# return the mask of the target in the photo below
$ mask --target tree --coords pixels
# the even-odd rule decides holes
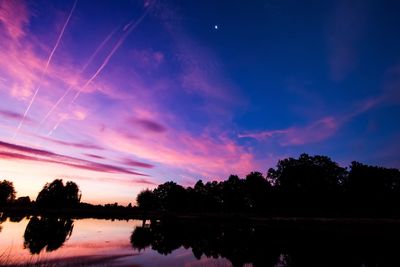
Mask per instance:
[[[12,182],[6,180],[2,180],[4,181],[0,182],[0,206],[5,205],[11,202],[15,199],[16,193]]]
[[[81,195],[79,188],[74,182],[67,182],[65,187],[61,179],[56,179],[51,183],[47,183],[39,193],[36,200],[36,205],[40,207],[51,208],[69,208],[77,206],[80,203]]]
[[[252,172],[247,175],[245,181],[247,198],[251,209],[258,211],[262,210],[267,205],[269,194],[271,191],[272,186],[264,177],[260,172]]]
[[[361,163],[353,161],[351,164],[349,174],[345,184],[347,191],[356,194],[379,194],[396,193],[400,193],[400,171],[397,169],[392,169],[374,166],[365,165]]]
[[[240,211],[244,211],[248,206],[245,197],[244,185],[244,181],[240,179],[237,175],[230,175],[228,179],[222,183],[221,194],[222,195],[223,207],[225,211],[233,212]]]
[[[184,210],[187,202],[187,194],[186,189],[179,185],[174,182],[170,181],[160,185],[156,188],[153,192],[161,209],[169,211],[179,211]]]
[[[152,191],[148,189],[141,191],[137,196],[136,200],[138,207],[143,209],[146,210],[153,210],[158,208],[157,201],[157,200],[153,191]]]
[[[337,163],[332,161],[329,157],[323,156],[310,156],[307,154],[301,154],[298,159],[290,158],[279,160],[276,169],[269,169],[268,174],[268,178],[278,187],[280,191],[286,192],[307,193],[316,193],[337,192],[341,187],[347,176],[347,172],[345,168],[340,167]]]

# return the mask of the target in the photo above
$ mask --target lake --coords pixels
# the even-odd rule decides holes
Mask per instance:
[[[232,266],[272,266],[276,267],[297,266],[400,266],[398,256],[400,231],[397,223],[386,223],[382,225],[372,222],[356,225],[317,222],[310,225],[277,223],[262,225],[239,224],[234,222],[222,224],[216,222],[196,223],[184,221],[164,222],[154,222],[134,220],[115,220],[26,217],[24,218],[6,218],[0,225],[0,266],[28,265],[57,266]]]

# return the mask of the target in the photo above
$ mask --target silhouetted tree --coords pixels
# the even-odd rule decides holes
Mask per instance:
[[[28,248],[31,254],[39,254],[45,247],[47,252],[53,251],[61,247],[64,243],[70,236],[72,233],[73,227],[73,223],[72,219],[62,218],[43,217],[39,218],[35,216],[30,219],[24,234],[24,248]]]
[[[0,206],[6,205],[7,204],[13,201],[15,198],[16,193],[12,182],[6,180],[2,180],[4,181],[0,182]]]
[[[357,194],[369,194],[367,195],[375,194],[400,193],[400,171],[397,169],[392,169],[374,166],[369,166],[355,161],[351,163],[350,170],[345,186],[347,191]]]
[[[185,188],[173,182],[169,182],[159,185],[155,190],[146,190],[140,193],[137,198],[138,205],[145,210],[152,210],[196,212],[227,212],[231,213],[242,212],[252,212],[266,215],[285,216],[322,216],[373,215],[379,213],[388,215],[400,213],[400,170],[369,166],[353,161],[349,172],[328,157],[316,155],[301,154],[298,158],[289,158],[280,160],[275,168],[270,168],[265,178],[261,172],[252,172],[242,179],[236,175],[232,175],[225,181],[211,181],[204,183],[201,179],[192,187]]]
[[[245,191],[245,186],[244,181],[240,179],[237,175],[230,175],[228,179],[222,183],[221,190],[222,190],[221,194],[221,198],[223,203],[223,207],[224,211],[234,212],[247,210],[249,208],[249,204],[246,198]]]
[[[152,191],[148,189],[141,191],[137,196],[136,200],[138,207],[143,209],[146,210],[153,210],[158,208],[157,201],[157,200],[153,191]]]
[[[170,181],[160,185],[156,188],[153,192],[157,200],[158,205],[162,210],[175,211],[181,211],[185,209],[187,205],[187,196],[185,188],[179,185],[174,182]]]
[[[329,157],[323,156],[310,156],[307,154],[301,154],[298,159],[290,158],[279,160],[276,169],[272,168],[268,170],[268,178],[282,191],[290,193],[291,192],[302,192],[306,193],[313,192],[318,192],[322,193],[329,192],[334,192],[338,191],[345,180],[347,173],[345,168],[340,167],[337,163],[332,161]]]
[[[56,179],[51,183],[47,183],[44,187],[39,193],[36,200],[36,204],[38,207],[53,208],[68,208],[77,206],[79,203],[81,198],[81,194],[77,185],[73,182],[67,182],[65,187],[61,179]]]
[[[18,207],[23,207],[25,208],[30,207],[31,203],[31,201],[29,196],[23,196],[25,197],[21,197],[17,198],[14,202],[14,205]]]
[[[256,211],[261,211],[266,208],[269,203],[270,195],[272,187],[270,183],[266,180],[260,172],[252,172],[247,175],[245,181],[246,189],[246,193],[250,208]]]

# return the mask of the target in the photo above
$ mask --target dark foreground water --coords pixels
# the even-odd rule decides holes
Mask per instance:
[[[277,266],[400,266],[400,228],[398,223],[391,222],[379,223],[372,221],[360,224],[345,222],[337,223],[333,222],[293,223],[278,222],[258,224],[240,224],[233,222],[222,224],[214,222],[193,223],[183,222],[146,222],[134,220],[124,221],[113,220],[50,218],[33,217],[29,218],[8,218],[0,224],[0,266],[24,265],[61,266]]]

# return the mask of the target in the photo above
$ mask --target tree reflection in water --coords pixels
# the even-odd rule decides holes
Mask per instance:
[[[31,254],[39,254],[45,247],[47,252],[53,251],[61,247],[67,239],[71,236],[73,228],[73,220],[65,218],[44,217],[40,217],[33,216],[30,220],[25,230],[24,237],[24,248],[28,248]]]
[[[400,233],[398,225],[379,225],[375,223],[362,224],[334,223],[288,224],[260,225],[256,226],[240,225],[191,224],[180,222],[161,222],[135,228],[131,236],[131,243],[133,248],[140,250],[150,247],[161,254],[166,255],[183,246],[192,250],[194,256],[198,259],[203,256],[216,258],[221,257],[228,259],[234,267],[243,266],[249,262],[253,266],[342,266],[400,266],[400,260],[398,256]]]

